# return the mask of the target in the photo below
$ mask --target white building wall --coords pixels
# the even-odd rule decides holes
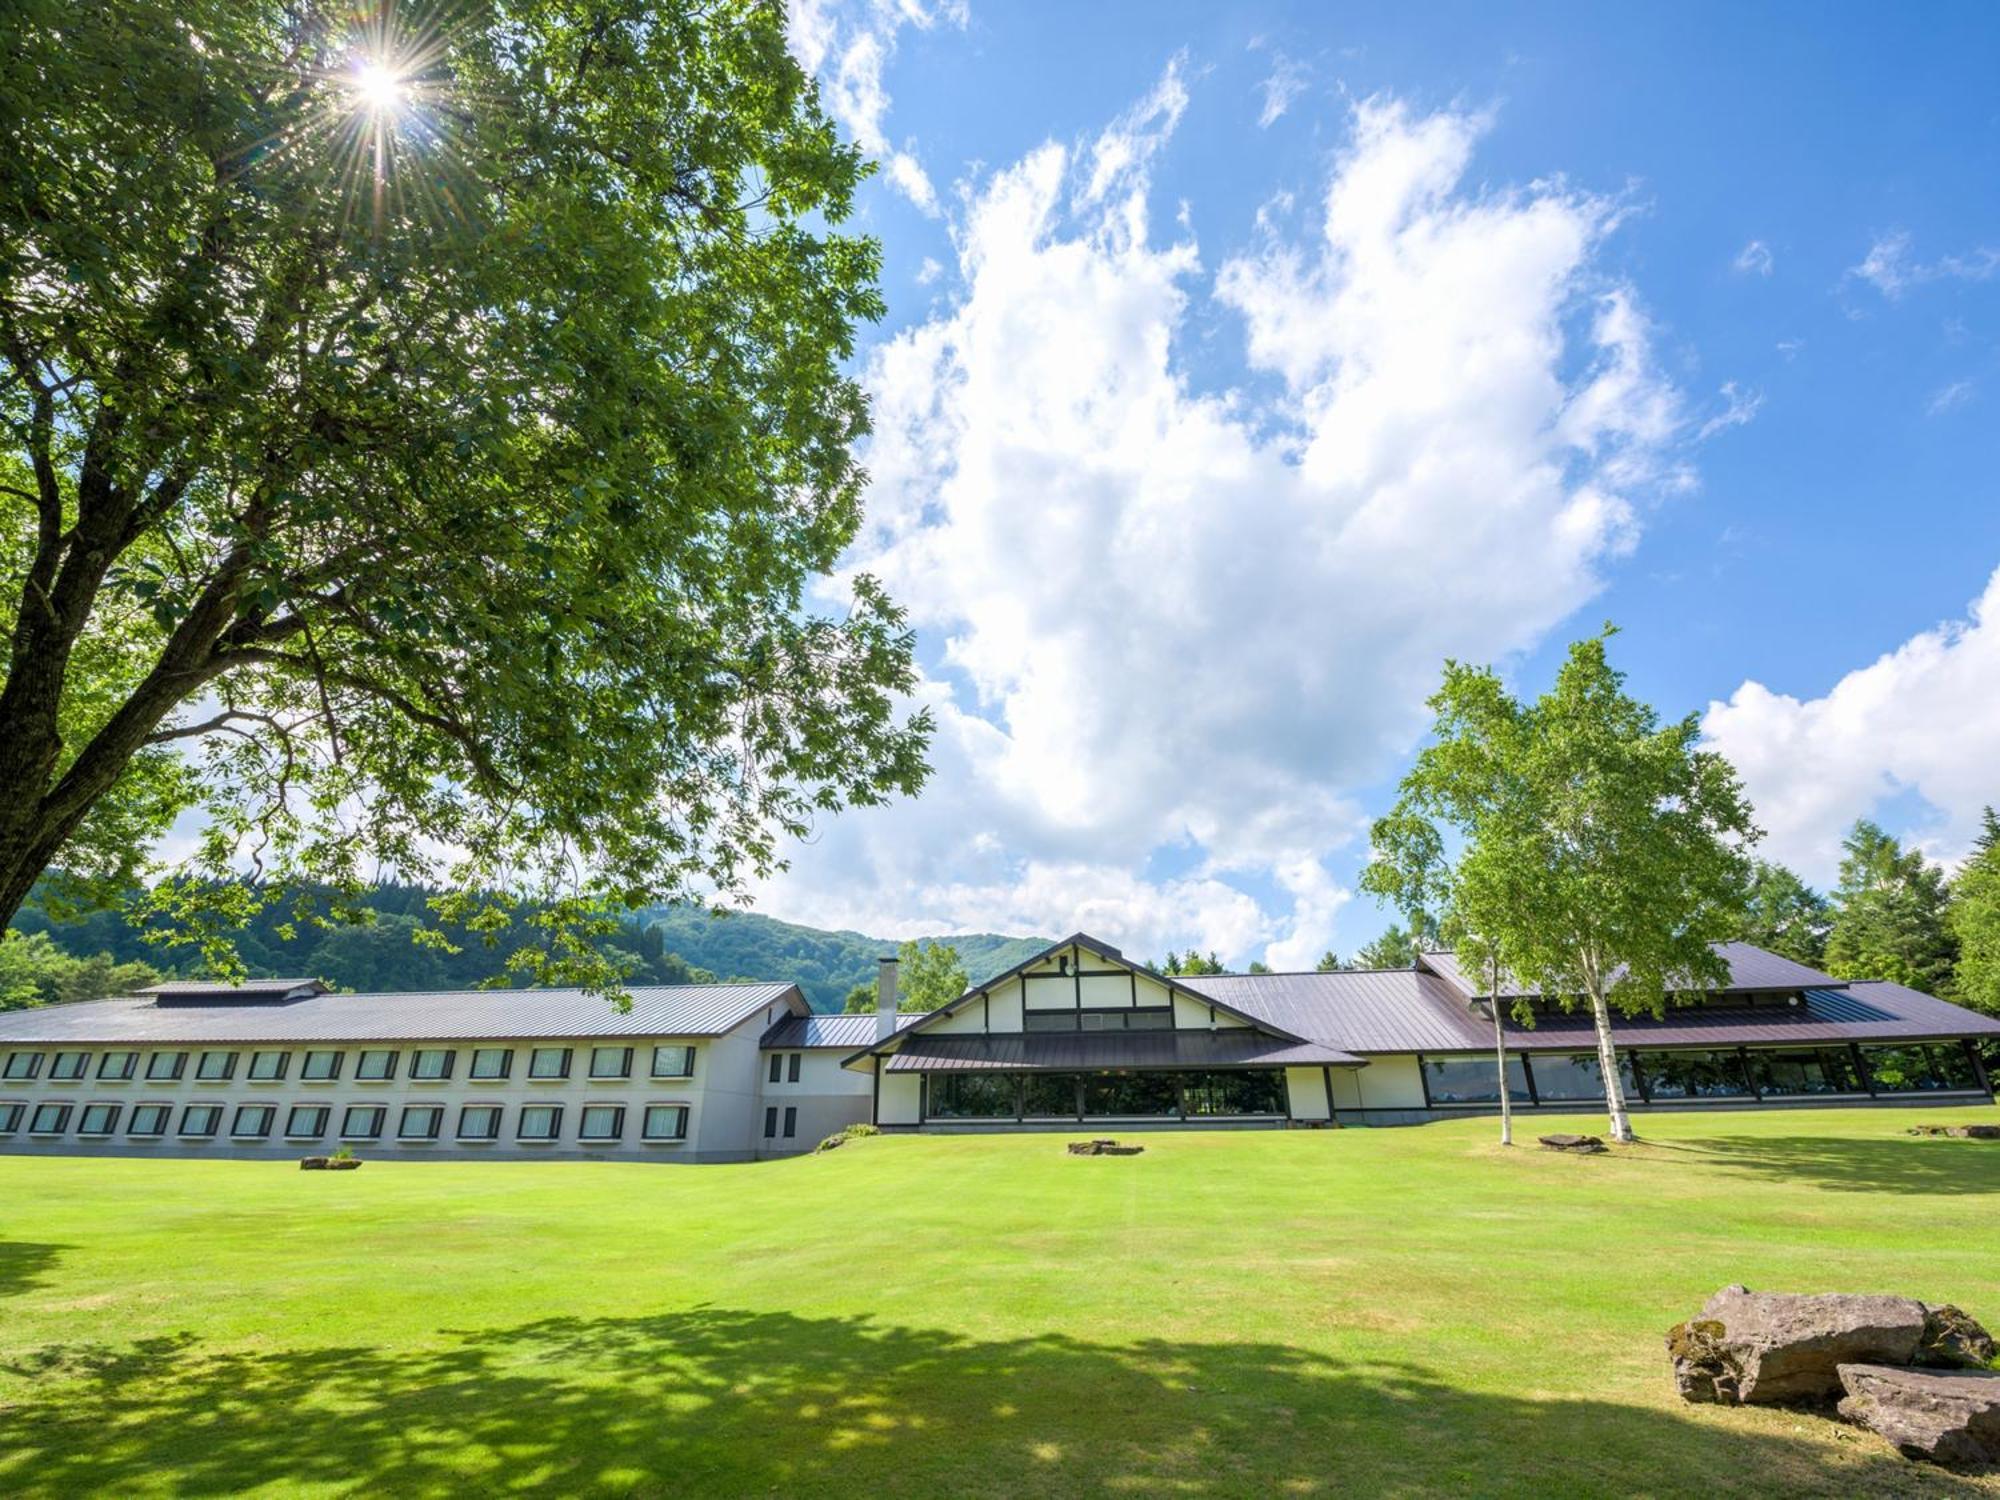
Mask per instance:
[[[913,1073],[895,1073],[883,1072],[880,1081],[877,1123],[885,1127],[914,1126],[920,1123],[920,1076]]]
[[[758,1059],[757,1155],[766,1157],[789,1155],[812,1150],[820,1141],[848,1125],[869,1122],[872,1105],[873,1081],[871,1073],[842,1069],[841,1060],[856,1049],[844,1048],[774,1049],[763,1052]],[[794,1135],[788,1139],[782,1134],[786,1108],[796,1110]],[[801,1068],[797,1082],[791,1080],[791,1058],[798,1056]],[[770,1058],[779,1058],[778,1081],[770,1079]],[[775,1131],[765,1131],[766,1124],[776,1125]],[[775,1109],[774,1118],[766,1112]]]
[[[1319,1068],[1287,1068],[1285,1074],[1291,1117],[1297,1120],[1311,1121],[1329,1119],[1324,1071]]]

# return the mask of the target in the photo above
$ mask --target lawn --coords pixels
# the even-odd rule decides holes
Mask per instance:
[[[2000,1144],[1906,1136],[1926,1110],[1644,1116],[1646,1144],[1593,1160],[1497,1146],[1488,1120],[1407,1129],[1148,1135],[1140,1158],[1068,1158],[1055,1137],[882,1138],[813,1159],[725,1167],[372,1163],[357,1174],[305,1174],[283,1164],[0,1159],[0,1493],[13,1496],[239,1492],[368,1496],[508,1491],[673,1496],[2000,1494],[2000,1477],[1971,1480],[1904,1463],[1873,1438],[1812,1415],[1681,1406],[1669,1382],[1660,1333],[1719,1286],[1897,1291],[1957,1303],[2000,1328]]]

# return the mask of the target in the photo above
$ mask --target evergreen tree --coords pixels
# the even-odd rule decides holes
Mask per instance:
[[[2000,821],[1991,805],[1983,808],[1982,827],[1972,854],[1951,883],[1947,925],[1958,946],[1953,999],[1991,1014],[2000,1015]]]
[[[1948,892],[1943,872],[1870,821],[1858,821],[1844,842],[1839,884],[1833,896],[1834,915],[1826,946],[1826,970],[1839,977],[1888,980],[1935,995],[1951,993],[1956,944],[1946,921]]]
[[[1819,967],[1825,962],[1827,938],[1833,915],[1831,903],[1786,866],[1759,860],[1754,862],[1749,894],[1750,908],[1740,939],[1812,967]]]

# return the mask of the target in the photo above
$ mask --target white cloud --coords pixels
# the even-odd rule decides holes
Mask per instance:
[[[899,145],[887,135],[887,117],[892,103],[882,76],[895,51],[897,34],[906,24],[925,31],[940,23],[963,28],[970,17],[963,0],[943,0],[931,5],[919,0],[790,0],[788,41],[793,53],[803,68],[819,77],[827,108],[866,153],[879,161],[888,180],[922,212],[936,217],[940,210],[937,193],[908,139]]]
[[[1741,390],[1733,380],[1723,383],[1720,394],[1724,404],[1721,410],[1706,418],[1699,427],[1697,437],[1704,441],[1730,428],[1745,425],[1754,419],[1764,402],[1762,392]]]
[[[1824,883],[1834,877],[1840,839],[1856,817],[1868,816],[1887,800],[1915,793],[1938,811],[1935,823],[1919,832],[1925,847],[1940,858],[1958,857],[1976,831],[1980,806],[2000,798],[2000,697],[1992,690],[2000,678],[2000,570],[1964,618],[1921,633],[1875,662],[1843,676],[1824,697],[1801,700],[1748,680],[1725,702],[1712,702],[1703,720],[1707,737],[1742,773],[1767,836],[1763,852]]]
[[[1303,64],[1281,52],[1273,51],[1271,71],[1258,85],[1262,100],[1258,121],[1260,128],[1269,128],[1287,113],[1293,103],[1306,89],[1310,70]]]
[[[938,652],[923,694],[940,721],[933,785],[917,801],[837,818],[763,898],[779,914],[893,934],[957,926],[1057,932],[1084,925],[1137,953],[1187,945],[1302,967],[1329,945],[1345,891],[1325,861],[1360,854],[1366,822],[1350,791],[1382,776],[1411,744],[1445,655],[1497,660],[1532,646],[1600,587],[1603,561],[1630,545],[1648,496],[1676,485],[1688,429],[1677,393],[1656,369],[1640,299],[1596,263],[1616,205],[1553,180],[1493,191],[1464,182],[1487,117],[1452,110],[1424,116],[1383,98],[1358,106],[1310,227],[1288,234],[1266,216],[1212,276],[1187,221],[1160,231],[1149,205],[1150,172],[1188,101],[1178,62],[1147,97],[1095,138],[1043,145],[968,191],[955,239],[959,290],[947,307],[874,351],[866,373],[875,400],[867,526],[851,562],[882,577]],[[1198,387],[1180,351],[1194,319],[1226,328],[1240,315],[1251,384],[1217,391]]]
[[[943,272],[943,265],[933,257],[925,256],[921,260],[915,279],[918,285],[928,286],[936,282]]]
[[[1974,383],[1970,380],[1961,379],[1947,384],[1935,392],[1927,404],[1927,414],[1934,416],[1941,415],[1960,408],[1971,401],[1975,393]]]
[[[1734,269],[1740,273],[1758,275],[1767,277],[1772,274],[1774,267],[1773,255],[1766,243],[1759,239],[1752,239],[1739,252],[1733,263]]]
[[[2000,272],[2000,249],[1981,247],[1967,254],[1946,256],[1931,262],[1920,262],[1912,256],[1913,239],[1907,231],[1899,230],[1877,237],[1862,261],[1849,269],[1847,276],[1868,282],[1892,301],[1916,285],[1947,279],[1985,281]]]

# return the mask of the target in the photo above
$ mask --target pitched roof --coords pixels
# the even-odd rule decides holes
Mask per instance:
[[[337,1042],[721,1035],[776,1003],[802,1014],[806,1002],[795,984],[761,983],[631,988],[631,1008],[621,1013],[603,996],[578,989],[496,990],[314,995],[284,1004],[178,1005],[147,998],[120,999],[0,1013],[0,1044],[157,1044],[245,1042]]]
[[[867,1046],[876,1039],[877,1013],[816,1013],[808,1015],[788,1015],[777,1020],[760,1038],[760,1047],[766,1049],[854,1048]],[[922,1018],[927,1012],[898,1012],[895,1019],[899,1028]]]
[[[1809,987],[1840,988],[1847,982],[1745,942],[1728,942],[1712,945],[1731,971],[1728,983],[1719,987],[1701,986],[1711,992],[1795,991]],[[1466,976],[1451,951],[1423,952],[1420,964],[1443,976],[1466,997],[1484,998],[1490,990],[1485,976]],[[1505,997],[1537,998],[1542,993],[1538,988],[1520,985],[1512,976],[1503,972],[1501,992]],[[1613,973],[1612,981],[1615,985],[1619,973]]]
[[[1365,1060],[1318,1043],[1285,1041],[1243,1027],[1214,1032],[1180,1030],[1018,1033],[992,1035],[918,1034],[910,1038],[885,1064],[888,1072],[949,1072],[953,1071],[1111,1069],[1135,1070],[1259,1066],[1360,1066]]]
[[[1183,976],[1188,987],[1255,1020],[1353,1052],[1402,1052],[1475,1048],[1491,1043],[1490,1024],[1482,1022],[1442,978],[1416,969],[1285,974]]]

